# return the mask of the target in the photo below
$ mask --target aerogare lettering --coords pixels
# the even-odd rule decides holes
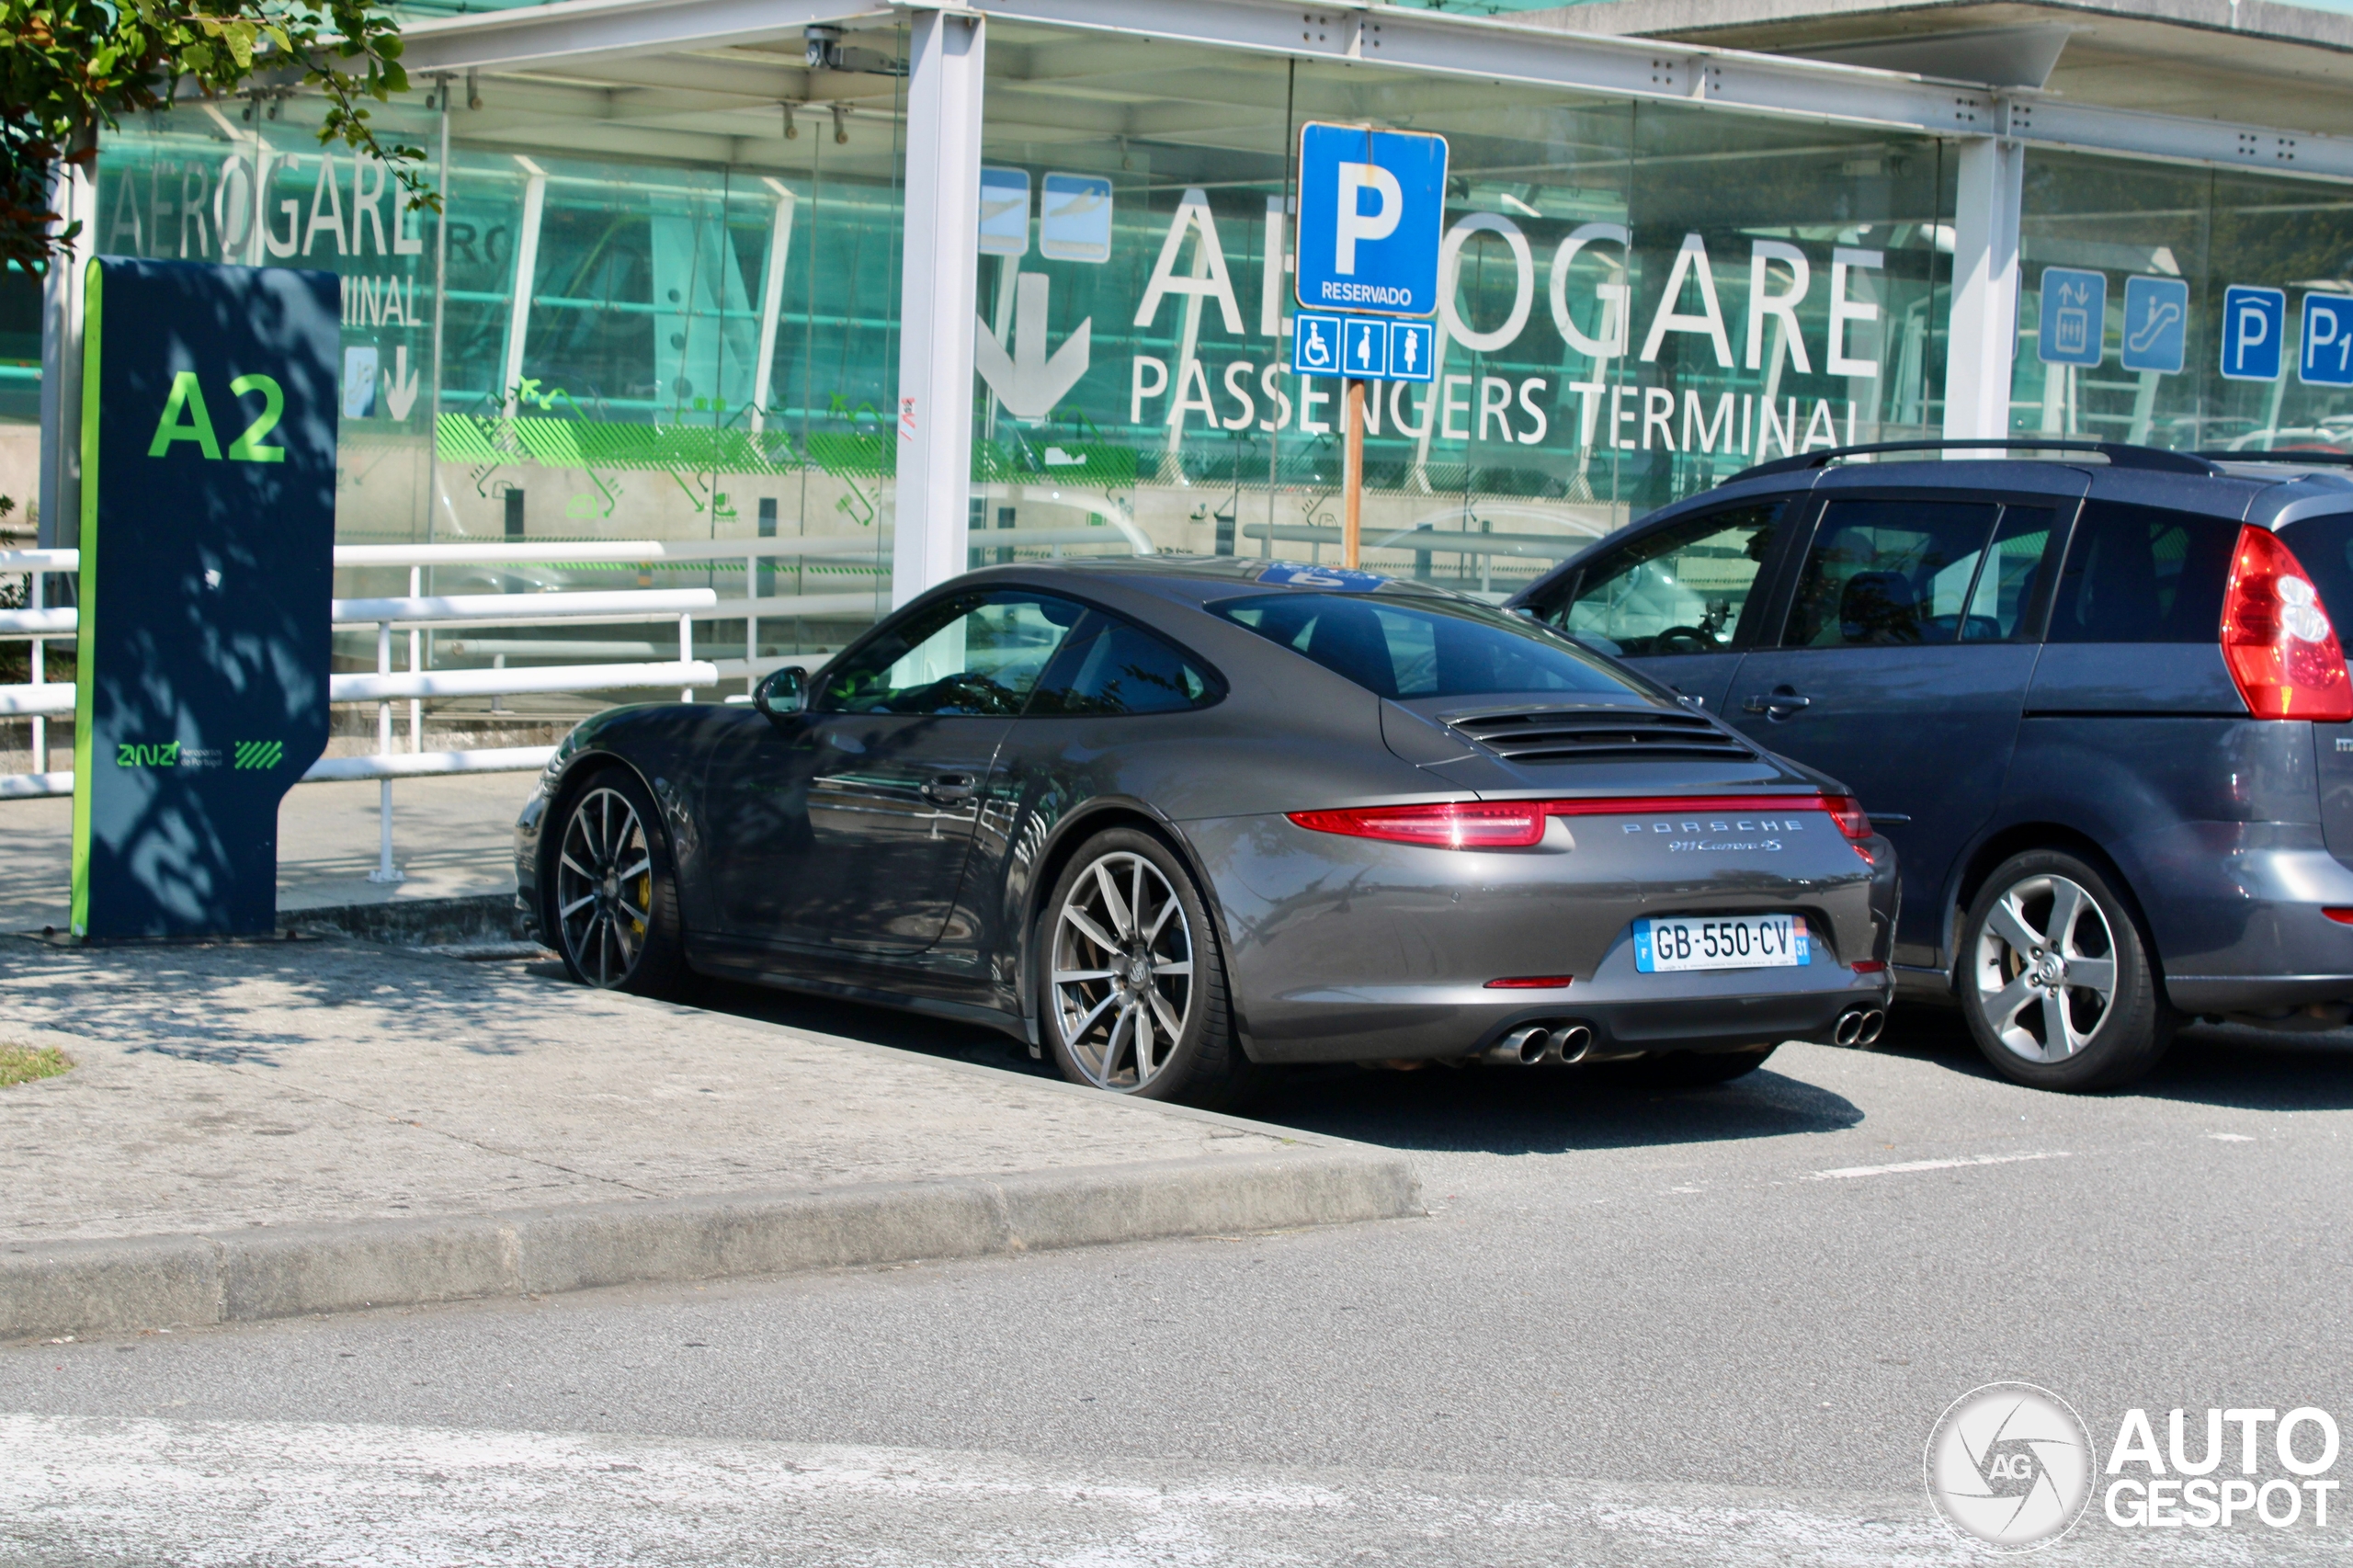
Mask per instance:
[[[1763,459],[1858,442],[1861,414],[1857,401],[1634,385],[1611,374],[1608,363],[1628,357],[1635,302],[1630,277],[1630,229],[1600,221],[1575,226],[1554,244],[1540,281],[1538,252],[1520,224],[1503,213],[1475,211],[1461,216],[1441,238],[1437,374],[1427,387],[1394,381],[1367,401],[1369,432],[1380,436],[1383,425],[1415,442],[1546,443],[1607,450],[1722,453]],[[1172,295],[1181,301],[1176,357],[1131,356],[1130,422],[1211,431],[1332,433],[1337,380],[1292,377],[1287,351],[1264,358],[1217,354],[1203,338],[1211,332],[1279,339],[1290,329],[1281,309],[1284,216],[1279,203],[1267,209],[1256,332],[1247,335],[1222,233],[1203,187],[1181,193],[1131,323],[1152,330]],[[1734,369],[1733,329],[1741,331],[1739,365],[1751,371],[1781,369],[1855,379],[1879,377],[1879,360],[1859,340],[1882,319],[1868,276],[1885,268],[1884,252],[1833,246],[1824,300],[1813,293],[1824,269],[1798,245],[1779,239],[1751,240],[1746,294],[1728,315],[1706,239],[1695,231],[1683,235],[1648,315],[1635,363],[1657,364],[1673,339],[1699,339],[1714,369]],[[1541,297],[1563,344],[1593,363],[1590,380],[1480,375],[1469,356],[1501,354],[1523,339]],[[1387,233],[1397,210],[1377,165],[1345,165],[1358,173],[1335,238],[1335,260]],[[1483,235],[1508,267],[1510,305],[1484,321],[1468,319],[1458,286],[1467,247]],[[1332,304],[1398,304],[1386,285],[1333,281]],[[389,281],[382,304],[370,300],[365,282],[353,293],[355,320],[401,310]],[[1813,302],[1819,347],[1808,341],[1799,313]],[[1560,417],[1574,400],[1577,418]]]
[[[2231,1528],[2249,1514],[2274,1529],[2295,1526],[2309,1511],[2312,1527],[2327,1528],[2330,1496],[2341,1483],[2325,1476],[2339,1456],[2339,1431],[2329,1412],[2302,1406],[2281,1415],[2270,1408],[2207,1409],[2201,1444],[2193,1458],[2186,1410],[2170,1411],[2166,1442],[2162,1450],[2146,1410],[2130,1409],[2123,1417],[2107,1470],[2105,1509],[2110,1523],[2120,1528]],[[2273,1427],[2270,1457],[2291,1476],[2257,1479],[2264,1468],[2258,1433],[2266,1425]],[[2239,1478],[2209,1479],[2235,1450]],[[2145,1471],[2145,1480],[2120,1474],[2130,1465]],[[2226,1440],[2225,1426],[2236,1427],[2236,1443]]]

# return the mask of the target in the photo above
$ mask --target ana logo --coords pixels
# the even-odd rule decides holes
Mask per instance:
[[[2071,1407],[2047,1390],[2017,1381],[1981,1386],[1957,1401],[1941,1415],[1929,1438],[1926,1456],[1927,1489],[1939,1514],[1958,1531],[2000,1550],[2029,1550],[2052,1543],[2075,1524],[2089,1502],[2094,1464],[2088,1431]]]
[[[156,744],[119,743],[116,765],[122,768],[176,767],[181,760],[179,742]]]

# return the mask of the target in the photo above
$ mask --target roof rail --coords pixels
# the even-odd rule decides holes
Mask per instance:
[[[2216,462],[2266,462],[2320,467],[2337,467],[2353,466],[2353,453],[2321,450],[2304,450],[2290,449],[2266,449],[2243,450],[2202,449],[2193,455]]]
[[[1805,452],[1752,466],[1733,476],[1726,483],[1773,474],[1821,469],[1836,460],[1866,454],[1917,450],[1995,449],[2083,451],[2103,455],[2112,467],[2211,475],[2220,472],[2209,456],[2118,442],[2045,437],[2023,438],[1929,439],[1877,443]]]

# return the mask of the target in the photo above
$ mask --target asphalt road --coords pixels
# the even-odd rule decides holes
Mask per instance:
[[[1785,1046],[1759,1074],[1718,1090],[1664,1096],[1530,1071],[1320,1072],[1292,1080],[1254,1115],[1416,1152],[1428,1218],[1293,1235],[1210,1240],[684,1289],[648,1289],[0,1351],[0,1441],[22,1489],[0,1501],[0,1562],[131,1562],[169,1541],[179,1560],[233,1562],[1971,1562],[1930,1515],[1921,1486],[1922,1447],[1940,1410],[1980,1383],[2026,1380],[2069,1400],[2105,1456],[2127,1408],[2272,1407],[2353,1411],[2342,1329],[2353,1315],[2353,1260],[2341,1232],[2353,1171],[2353,1050],[2199,1034],[2133,1094],[2077,1099],[2017,1089],[1986,1074],[1955,1028],[1935,1015],[1903,1017],[1877,1054]],[[2092,1513],[2049,1561],[2341,1562],[2352,1503],[2329,1527],[2124,1532]],[[722,991],[716,1006],[1033,1071],[1009,1041],[852,1007]]]

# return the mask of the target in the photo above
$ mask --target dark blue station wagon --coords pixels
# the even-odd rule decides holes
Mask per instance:
[[[2114,1087],[2149,1070],[2185,1018],[2210,1017],[2301,1030],[2343,1026],[2353,1003],[2353,699],[2331,608],[2353,613],[2353,477],[2287,455],[2260,461],[2083,442],[2082,460],[1959,458],[1863,462],[1825,451],[1765,464],[1598,542],[1514,597],[1513,605],[1627,661],[1773,748],[1845,781],[1900,853],[1902,902],[1893,949],[1900,994],[1957,999],[1985,1057],[2013,1080],[2062,1090]]]

